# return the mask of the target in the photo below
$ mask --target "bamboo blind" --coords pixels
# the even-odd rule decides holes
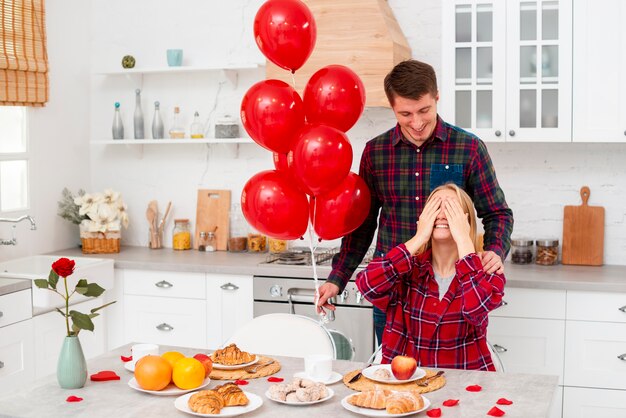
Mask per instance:
[[[48,73],[48,62],[46,46],[46,38],[44,0],[0,0],[0,105],[23,106],[44,106],[48,99],[49,90]]]

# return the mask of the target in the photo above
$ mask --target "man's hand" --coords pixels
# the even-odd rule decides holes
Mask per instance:
[[[495,252],[491,251],[480,252],[479,254],[481,261],[483,265],[483,269],[486,273],[491,274],[495,273],[500,274],[504,274],[504,268],[503,263],[500,257]]]
[[[333,311],[337,308],[333,305],[328,302],[328,298],[335,297],[339,292],[339,287],[333,283],[327,282],[319,286],[319,299],[316,305],[316,311],[318,314],[323,312],[322,308],[326,308]]]

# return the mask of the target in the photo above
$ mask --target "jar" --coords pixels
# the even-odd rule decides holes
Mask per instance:
[[[536,241],[537,251],[535,263],[537,264],[544,265],[556,265],[558,262],[558,253],[559,241],[556,239],[542,239]]]
[[[286,240],[274,238],[270,237],[268,240],[268,244],[270,253],[282,253],[286,251],[287,251],[287,246],[288,244]]]
[[[228,251],[233,252],[243,252],[247,250],[248,232],[248,228],[239,204],[235,204],[230,214],[230,235],[228,243]]]
[[[229,115],[225,115],[216,121],[215,130],[215,138],[235,138],[239,137],[239,127],[236,121]]]
[[[207,233],[206,240],[205,251],[210,252],[216,251],[217,247],[217,243],[215,233],[214,231],[210,231]]]
[[[267,240],[265,235],[252,233],[248,234],[247,243],[248,251],[253,252],[266,252],[266,242]]]
[[[512,263],[517,264],[530,264],[533,260],[533,248],[534,244],[533,240],[523,239],[513,239],[511,242],[512,245],[511,258]]]
[[[191,235],[189,221],[188,219],[175,219],[174,221],[175,223],[172,234],[173,238],[173,242],[172,246],[174,250],[187,250],[191,248]]]

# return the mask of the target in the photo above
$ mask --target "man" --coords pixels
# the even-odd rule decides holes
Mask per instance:
[[[370,212],[361,226],[343,238],[340,252],[333,258],[332,269],[326,283],[320,286],[318,308],[335,309],[327,300],[342,291],[365,254],[372,240],[377,227],[376,257],[386,253],[399,244],[408,241],[416,232],[416,222],[431,191],[441,184],[453,182],[466,191],[472,199],[485,230],[484,249],[480,256],[485,271],[503,273],[503,261],[508,253],[513,225],[513,215],[498,184],[493,166],[484,143],[476,136],[444,121],[437,114],[438,91],[435,70],[428,64],[414,60],[407,60],[396,65],[384,80],[385,92],[397,120],[396,126],[368,142],[362,154],[359,174],[369,186],[372,197]],[[374,321],[377,338],[380,343],[386,314],[374,307]]]

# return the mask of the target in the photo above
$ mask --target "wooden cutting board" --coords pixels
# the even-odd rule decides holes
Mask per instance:
[[[201,231],[209,232],[215,230],[217,245],[217,250],[227,250],[227,246],[229,234],[229,215],[231,198],[231,194],[230,190],[218,190],[198,189],[197,205],[196,224],[194,244],[194,249],[198,248],[199,235]]]
[[[578,206],[564,206],[564,213],[562,259],[562,264],[585,265],[599,266],[603,264],[604,226],[605,211],[603,207],[597,206],[589,206],[588,202],[590,194],[590,190],[588,186],[583,186],[580,191],[582,201],[582,205]]]

